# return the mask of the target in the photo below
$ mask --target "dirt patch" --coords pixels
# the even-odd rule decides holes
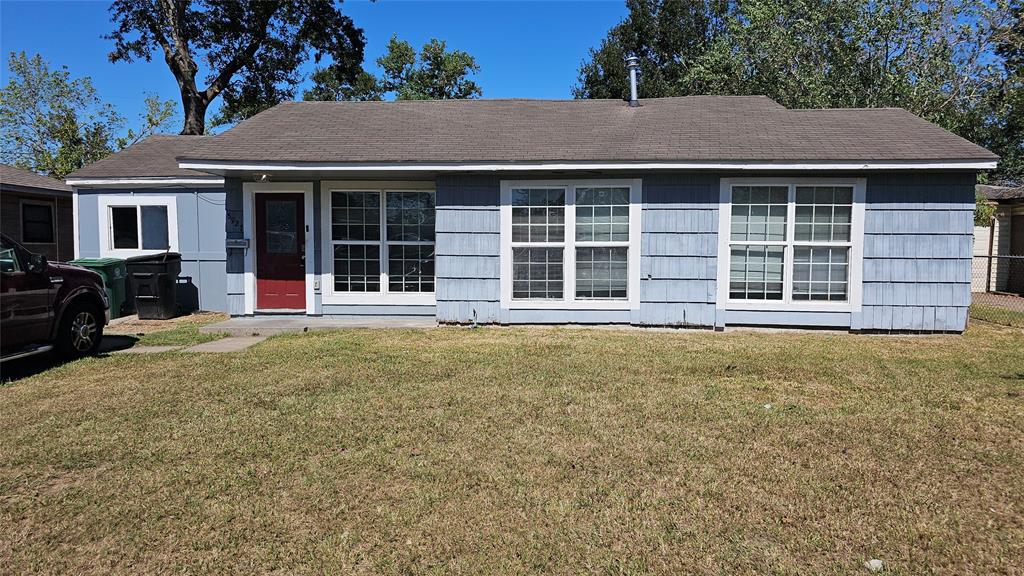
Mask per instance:
[[[184,326],[195,325],[203,325],[228,319],[225,314],[212,312],[198,312],[166,320],[143,320],[134,315],[114,320],[105,330],[106,335],[132,335],[136,336],[153,333],[167,331]]]

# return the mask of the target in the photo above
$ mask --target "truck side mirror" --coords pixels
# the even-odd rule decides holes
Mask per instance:
[[[34,253],[29,255],[27,262],[27,271],[34,273],[42,273],[46,268],[47,262],[46,255]]]

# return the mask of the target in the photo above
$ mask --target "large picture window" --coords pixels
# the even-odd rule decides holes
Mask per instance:
[[[726,241],[728,261],[727,297],[730,302],[816,304],[846,305],[850,304],[854,253],[855,203],[858,187],[855,183],[790,183],[773,181],[763,183],[751,182],[724,184],[725,200],[728,204],[728,237]]]
[[[355,294],[434,293],[435,200],[433,191],[419,190],[330,190],[329,195],[330,235],[332,255],[332,294]]]
[[[512,307],[628,308],[638,301],[640,186],[636,180],[620,181],[502,182],[504,276],[509,277],[502,289],[502,301]]]

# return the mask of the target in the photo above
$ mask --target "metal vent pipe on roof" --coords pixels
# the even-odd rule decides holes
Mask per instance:
[[[629,106],[634,107],[639,106],[637,84],[637,74],[640,63],[639,57],[635,55],[629,55],[625,61],[629,71],[630,87],[630,99]]]

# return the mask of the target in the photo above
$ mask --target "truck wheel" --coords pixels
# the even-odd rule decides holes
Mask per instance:
[[[58,330],[55,344],[59,353],[66,358],[73,359],[95,354],[98,349],[102,337],[103,325],[103,317],[95,305],[84,303],[72,303],[64,313]]]

